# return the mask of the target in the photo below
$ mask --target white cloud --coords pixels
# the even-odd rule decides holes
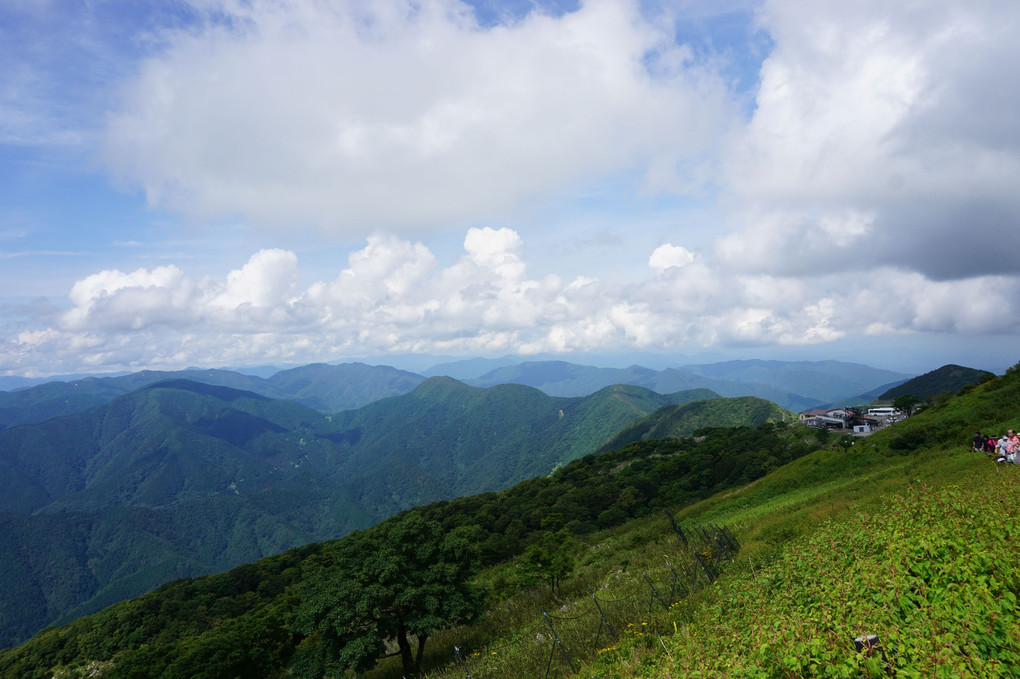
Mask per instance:
[[[419,229],[513,209],[524,201],[569,190],[587,180],[656,166],[656,175],[676,174],[688,157],[706,152],[732,118],[725,85],[671,41],[670,25],[644,18],[634,0],[593,0],[560,17],[536,10],[518,21],[489,27],[478,26],[471,8],[455,0],[337,3],[308,0],[238,2],[195,2],[208,18],[198,29],[165,34],[166,49],[142,63],[137,76],[125,85],[119,110],[108,118],[104,157],[117,176],[144,189],[151,205],[199,216],[239,214],[252,221],[281,226],[317,224],[345,233],[361,233],[364,228]]]
[[[852,335],[911,333],[1014,333],[1020,330],[1020,283],[1010,277],[988,276],[955,283],[932,281],[918,274],[888,268],[874,271],[869,283],[850,286],[840,274],[796,278],[745,273],[695,259],[684,266],[649,271],[647,278],[621,285],[590,276],[567,281],[555,275],[527,276],[523,239],[510,228],[468,230],[462,255],[443,266],[425,245],[382,233],[370,237],[365,248],[349,254],[349,265],[331,282],[317,282],[300,291],[295,285],[299,267],[295,253],[279,250],[258,251],[240,268],[216,278],[193,279],[175,265],[131,272],[105,271],[84,278],[73,286],[68,299],[74,306],[50,326],[23,330],[0,349],[0,370],[49,364],[55,372],[86,365],[99,369],[310,361],[389,352],[511,353],[659,350],[688,346],[816,345]]]
[[[675,246],[671,244],[665,244],[655,249],[649,259],[649,266],[659,274],[670,268],[678,268],[686,266],[694,261],[695,257],[693,253],[680,246]]]
[[[228,274],[224,292],[211,301],[214,306],[231,309],[244,305],[264,307],[287,302],[297,282],[297,256],[292,252],[276,249],[270,249],[256,252],[243,267]]]
[[[760,16],[775,41],[775,49],[762,64],[760,88],[751,120],[730,149],[725,169],[735,231],[720,239],[716,253],[725,260],[752,270],[794,275],[894,266],[916,271],[938,280],[1020,271],[1018,260],[988,263],[988,254],[1008,248],[1014,239],[1020,215],[1020,128],[1011,114],[1020,104],[1020,94],[1007,84],[1020,79],[1020,44],[1012,37],[1020,27],[1020,7],[990,0],[966,4],[947,0],[922,3],[856,2],[852,3],[766,2]]]
[[[82,329],[90,327],[113,329],[136,329],[163,321],[185,321],[191,314],[191,303],[194,292],[194,285],[177,266],[165,266],[150,270],[140,269],[128,274],[115,270],[106,270],[80,280],[74,284],[68,296],[74,307],[63,316],[63,324],[70,329]]]

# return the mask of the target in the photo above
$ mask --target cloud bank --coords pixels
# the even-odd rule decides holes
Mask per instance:
[[[461,256],[442,264],[426,246],[387,233],[370,236],[364,248],[349,254],[347,267],[334,278],[297,289],[299,261],[294,253],[278,249],[257,251],[243,265],[219,278],[195,279],[174,265],[130,272],[102,271],[76,282],[68,297],[72,306],[55,317],[48,329],[19,332],[0,352],[3,370],[25,370],[44,362],[55,372],[84,365],[124,368],[310,361],[330,357],[409,352],[472,354],[606,352],[639,349],[660,351],[683,346],[805,345],[829,341],[851,334],[1018,332],[1020,288],[1016,280],[989,275],[961,283],[931,281],[918,274],[887,269],[875,284],[849,288],[839,275],[794,279],[714,268],[681,246],[665,244],[651,254],[646,277],[621,285],[586,276],[567,281],[555,275],[529,275],[521,238],[511,229],[469,228]]]

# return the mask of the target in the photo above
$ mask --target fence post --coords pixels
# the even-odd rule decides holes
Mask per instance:
[[[593,590],[590,591],[591,596],[601,617],[599,627],[596,634],[594,645],[597,651],[599,639],[603,625],[605,625],[616,642],[618,638],[608,620],[605,616],[600,604]]]
[[[695,550],[691,550],[695,558],[701,566],[710,584],[714,582],[715,578],[713,570],[700,554]]]
[[[669,519],[672,526],[674,530],[677,534],[679,539],[684,546],[688,545],[688,539],[680,527],[677,523],[674,517],[668,512],[663,511]]]
[[[880,638],[876,635],[866,635],[854,639],[855,649],[866,657],[872,657],[876,652],[880,653],[883,664],[886,666],[886,675],[893,676],[894,672],[889,664],[884,648],[881,643]]]
[[[655,599],[658,599],[664,609],[669,610],[669,606],[664,601],[646,574],[642,571],[642,575],[649,586],[653,595],[650,597],[649,614],[651,614]]]
[[[729,549],[732,553],[736,553],[739,549],[732,535],[726,527],[722,526],[723,527],[714,527],[718,533],[726,543]]]
[[[554,639],[554,643],[551,652],[545,676],[547,679],[551,668],[552,660],[555,654],[556,647],[558,646],[563,654],[572,673],[575,673],[571,660],[560,640],[546,611],[542,608],[542,613],[551,630]]]
[[[460,652],[460,649],[456,646],[454,646],[454,651],[456,659],[457,659],[465,672],[466,679],[471,679],[471,676],[467,666]]]
[[[734,546],[735,551],[740,551],[740,542],[735,536],[729,528],[724,525],[723,527],[732,542]]]
[[[676,601],[675,595],[677,586],[679,585],[682,591],[682,597],[687,597],[688,593],[687,587],[681,582],[679,573],[676,570],[671,562],[667,558],[666,563],[674,575],[674,579],[670,595],[670,603]]]

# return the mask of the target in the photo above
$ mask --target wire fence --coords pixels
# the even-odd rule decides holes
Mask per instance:
[[[673,634],[677,628],[665,616],[656,614],[668,611],[680,601],[716,580],[726,562],[740,550],[740,544],[728,527],[711,524],[683,528],[670,516],[670,521],[679,543],[677,554],[665,558],[663,566],[636,574],[612,573],[599,589],[590,589],[587,597],[565,605],[555,611],[543,609],[536,615],[536,623],[509,641],[472,648],[469,644],[455,644],[451,651],[451,664],[428,675],[437,679],[500,679],[510,676],[526,679],[546,679],[574,675],[582,662],[614,647],[624,634]]]

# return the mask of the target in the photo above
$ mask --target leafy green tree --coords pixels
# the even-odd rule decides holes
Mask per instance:
[[[563,529],[555,533],[546,532],[538,543],[530,545],[526,550],[519,563],[522,579],[527,584],[542,582],[548,584],[552,593],[558,592],[561,581],[570,575],[574,567],[574,560],[571,548],[573,544],[573,536],[568,530]]]
[[[894,399],[892,404],[894,408],[903,412],[909,417],[912,413],[914,408],[921,400],[910,394],[905,394]]]
[[[307,636],[292,667],[299,677],[342,677],[347,667],[359,673],[371,668],[385,653],[387,641],[396,641],[405,676],[418,676],[427,639],[434,631],[471,622],[482,609],[483,593],[468,582],[480,566],[477,529],[462,526],[445,534],[438,522],[425,520],[413,511],[372,530],[356,533],[335,544],[317,573],[307,580],[293,629]],[[415,637],[417,649],[412,649],[411,638]]]

